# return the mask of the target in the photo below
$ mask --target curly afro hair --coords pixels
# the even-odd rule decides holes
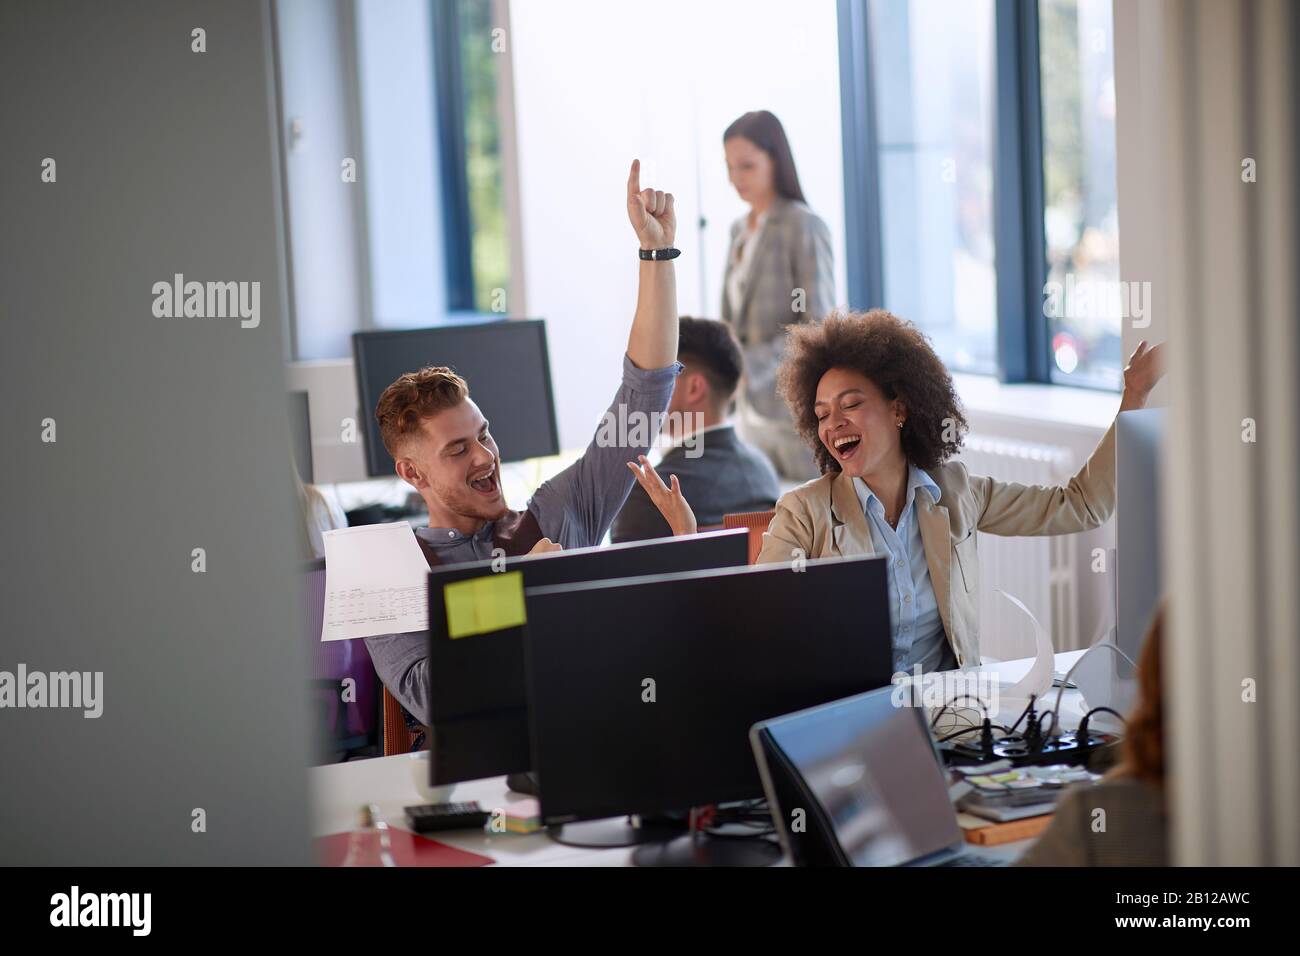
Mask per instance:
[[[786,356],[778,372],[778,391],[790,408],[799,435],[811,445],[822,474],[840,470],[840,466],[820,441],[814,406],[817,387],[823,375],[834,367],[858,371],[874,383],[888,400],[901,399],[908,412],[900,435],[903,453],[909,462],[924,470],[936,467],[958,451],[968,426],[948,371],[931,346],[926,336],[912,324],[881,308],[862,313],[833,313],[822,322],[789,326]]]

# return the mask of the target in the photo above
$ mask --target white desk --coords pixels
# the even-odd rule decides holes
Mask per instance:
[[[361,760],[310,768],[309,781],[313,808],[312,833],[317,836],[353,829],[359,807],[367,802],[376,804],[383,820],[391,827],[407,829],[403,808],[432,801],[417,790],[415,773],[428,777],[427,751],[422,753]],[[620,865],[630,862],[630,849],[590,850],[561,846],[541,832],[530,834],[497,834],[474,830],[454,830],[431,835],[440,843],[493,858],[500,865],[522,866],[545,865]],[[504,776],[455,784],[447,788],[438,788],[435,801],[477,801],[488,811],[503,804],[507,793]],[[612,856],[620,859],[601,859]]]
[[[1033,657],[985,664],[979,668],[961,673],[987,673],[996,675],[1000,683],[1007,684],[1017,681],[1024,677],[1033,663]],[[1082,697],[1079,691],[1067,689],[1061,692],[1061,711],[1058,722],[1066,729],[1074,729],[1084,714]],[[1023,708],[1024,702],[1001,701],[1003,705],[989,715],[996,723],[1007,723],[1016,719]],[[1054,672],[1065,675],[1083,655],[1084,649],[1054,654]],[[1058,689],[1054,686],[1035,706],[1038,711],[1054,708]]]
[[[312,803],[312,833],[317,836],[351,830],[361,804],[375,803],[383,820],[391,827],[406,829],[403,807],[437,801],[477,801],[487,810],[503,805],[507,793],[504,777],[480,779],[440,789],[434,796],[421,795],[416,786],[416,773],[427,779],[427,753],[369,759],[309,768],[309,781]],[[630,866],[633,848],[583,849],[558,845],[542,832],[526,835],[458,829],[433,835],[440,843],[493,858],[499,866]],[[995,671],[1003,682],[1017,680],[1029,669],[1030,658],[987,665],[980,670]],[[1079,692],[1067,690],[1062,695],[1061,724],[1073,729],[1082,715]],[[1030,841],[1023,841],[992,848],[991,852],[1009,857],[1017,856]],[[1067,672],[1083,651],[1056,654],[1056,669]],[[1020,709],[1010,707],[993,716],[995,720],[1015,719]],[[1053,706],[1055,690],[1042,706]]]

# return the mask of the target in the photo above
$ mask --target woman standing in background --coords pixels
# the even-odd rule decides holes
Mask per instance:
[[[816,477],[819,472],[807,445],[798,438],[789,411],[776,393],[776,371],[784,355],[786,325],[806,321],[820,321],[834,306],[833,258],[828,226],[806,206],[786,133],[776,116],[765,110],[745,113],[726,129],[723,139],[729,179],[751,210],[733,224],[723,288],[722,317],[734,330],[744,353],[745,379],[738,397],[737,429],[743,438],[767,454],[783,478],[801,481]]]

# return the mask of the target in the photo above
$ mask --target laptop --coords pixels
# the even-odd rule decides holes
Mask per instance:
[[[925,720],[925,708],[895,705],[891,686],[758,723],[750,730],[750,740],[775,826],[789,859],[798,866],[1002,866],[1010,861],[982,853],[965,842],[954,812],[941,762]]]

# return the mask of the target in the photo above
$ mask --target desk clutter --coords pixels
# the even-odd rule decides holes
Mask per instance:
[[[961,768],[958,773],[970,788],[956,802],[960,810],[985,819],[1002,823],[1051,813],[1059,796],[1069,787],[1090,785],[1101,779],[1100,775],[1078,766],[1056,765],[988,770],[988,766],[973,768]],[[984,771],[970,774],[971,769]]]
[[[988,857],[962,848],[1026,838],[1026,827],[1041,826],[1061,789],[1096,779],[1078,764],[1110,739],[1086,728],[1057,735],[1056,712],[1030,704],[1006,727],[987,709],[968,720],[949,704],[931,722],[926,706],[899,706],[893,687],[885,560],[871,556],[808,561],[797,576],[778,565],[748,566],[748,533],[739,529],[634,543],[411,568],[409,587],[424,599],[423,613],[412,612],[409,636],[399,633],[428,683],[424,723],[429,753],[412,767],[423,779],[421,795],[479,781],[504,779],[505,792],[464,791],[454,805],[410,800],[391,830],[375,822],[327,839],[328,859],[348,865],[443,865],[447,843],[481,851],[498,835],[507,858],[512,837],[544,832],[550,844],[588,850],[624,847],[637,865],[766,865],[783,856],[796,865],[913,866],[1004,865],[1006,856]],[[389,536],[409,552],[410,534],[403,528],[371,526],[327,538],[358,553],[332,569],[313,568],[321,612],[314,617],[314,641],[345,648],[363,630],[398,628],[402,610],[388,605],[373,614],[357,596],[372,565],[360,552],[386,548]],[[853,631],[837,627],[839,594],[860,595],[862,622]],[[343,582],[348,599],[331,624],[327,595]],[[951,791],[943,764],[960,769],[961,793]],[[821,634],[818,654],[807,654],[807,631]],[[700,668],[700,659],[727,662],[724,668]],[[487,858],[473,853],[461,862],[480,866]],[[984,826],[959,826],[958,819],[982,819]],[[952,709],[953,728],[935,726]],[[1012,822],[1022,825],[999,832],[986,827]],[[620,640],[607,639],[616,620]],[[757,640],[769,653],[752,654]]]
[[[986,710],[982,719],[971,722],[955,731],[941,733],[936,743],[945,765],[960,769],[976,765],[1031,766],[1071,764],[1086,765],[1104,762],[1120,739],[1117,735],[1088,729],[1093,714],[1103,711],[1113,712],[1109,707],[1094,707],[1086,713],[1075,731],[1063,730],[1053,710],[1037,710],[1037,696],[1031,696],[1024,710],[1010,727],[995,725]],[[931,723],[931,729],[936,731],[940,719],[953,705],[948,704],[938,709]]]

